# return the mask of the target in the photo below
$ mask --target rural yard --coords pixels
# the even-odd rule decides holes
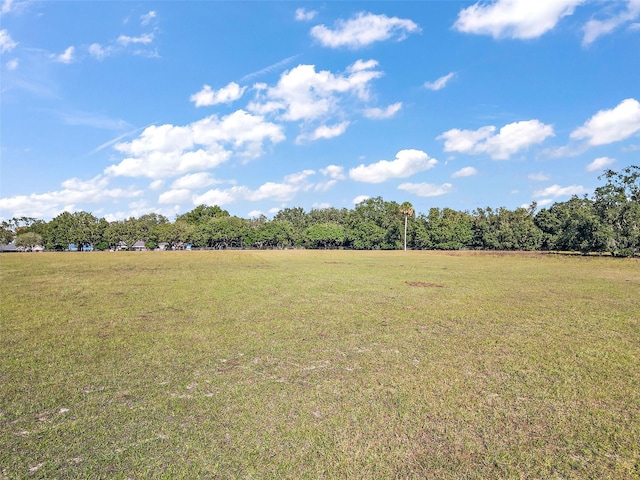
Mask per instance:
[[[640,259],[530,253],[442,252],[284,251],[227,251],[3,254],[0,264],[0,478],[293,478],[471,478],[639,478],[640,470]]]

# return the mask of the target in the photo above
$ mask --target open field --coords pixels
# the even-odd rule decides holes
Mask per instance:
[[[0,478],[242,478],[640,478],[640,260],[536,255],[453,254],[424,252],[272,251],[0,254]]]

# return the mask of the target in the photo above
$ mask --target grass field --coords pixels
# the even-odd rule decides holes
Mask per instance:
[[[0,478],[186,478],[256,479],[305,478],[451,478],[558,478],[595,479],[640,477],[640,260],[524,254],[505,255],[468,253],[305,251],[8,254],[0,256]]]

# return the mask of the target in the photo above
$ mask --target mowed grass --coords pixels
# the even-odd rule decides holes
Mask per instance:
[[[247,478],[382,478],[560,478],[640,478],[640,260],[519,254],[504,255],[467,253],[307,251],[228,251],[200,252],[0,254],[0,478]]]

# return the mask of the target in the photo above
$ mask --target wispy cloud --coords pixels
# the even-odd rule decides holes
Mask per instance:
[[[286,58],[280,61],[266,67],[257,71],[250,73],[244,76],[239,80],[242,82],[246,82],[260,76],[267,74],[284,67],[290,63],[294,60],[300,56],[298,54]]]
[[[455,73],[452,72],[443,76],[432,82],[425,82],[424,87],[430,90],[437,91],[443,89],[447,85],[450,80],[454,78]]]

